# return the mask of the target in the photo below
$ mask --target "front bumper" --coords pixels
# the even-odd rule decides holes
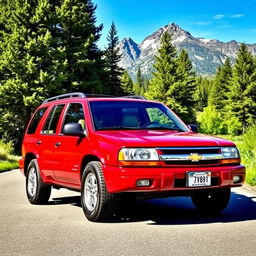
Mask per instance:
[[[231,187],[241,186],[244,182],[245,178],[245,169],[244,165],[234,166],[202,167],[198,168],[193,167],[189,168],[188,167],[184,168],[168,167],[169,168],[157,167],[144,168],[140,167],[126,167],[110,166],[104,165],[103,167],[106,184],[107,188],[110,193],[127,192],[153,192],[168,191],[189,190],[193,190],[197,188],[190,188],[186,186],[186,173],[189,171],[211,171],[212,183],[211,187],[197,187],[199,189],[206,188]],[[150,186],[148,187],[138,187],[136,184],[139,179],[147,179],[151,181]],[[235,183],[233,181],[233,176],[240,176],[241,178],[239,182]]]

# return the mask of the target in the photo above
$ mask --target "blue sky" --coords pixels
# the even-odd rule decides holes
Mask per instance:
[[[118,38],[131,37],[136,43],[140,43],[144,38],[163,26],[173,22],[177,24],[182,28],[188,31],[195,37],[213,38],[226,42],[232,40],[248,43],[256,43],[256,0],[213,0],[209,1],[191,0],[91,0],[98,6],[96,11],[97,21],[98,24],[103,23],[104,27],[101,38],[98,45],[102,48],[106,45],[106,37],[113,20],[118,30]]]

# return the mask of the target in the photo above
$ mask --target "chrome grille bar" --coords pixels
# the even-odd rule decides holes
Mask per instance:
[[[175,154],[161,155],[159,156],[160,160],[165,161],[190,161],[195,162],[203,160],[218,160],[222,158],[222,155],[220,154],[200,154],[194,153],[196,154],[190,153],[192,154]]]
[[[220,150],[220,147],[205,147],[201,146],[203,147],[159,147],[155,149],[160,150],[178,150],[176,151],[183,150]]]

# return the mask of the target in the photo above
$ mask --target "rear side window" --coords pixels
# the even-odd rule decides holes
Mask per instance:
[[[34,134],[38,126],[38,124],[39,124],[47,109],[47,107],[42,108],[38,109],[36,113],[34,115],[27,130],[27,134]]]
[[[56,133],[57,125],[63,109],[65,105],[63,104],[59,105],[54,106],[50,112],[49,116],[47,118],[46,122],[42,131],[42,133],[47,134],[54,134]]]

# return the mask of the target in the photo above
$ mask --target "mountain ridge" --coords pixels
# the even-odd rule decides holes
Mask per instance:
[[[140,67],[143,74],[149,76],[153,69],[154,57],[158,52],[160,45],[160,40],[162,35],[165,31],[169,32],[172,38],[172,43],[175,45],[178,52],[184,49],[186,50],[192,63],[194,69],[198,75],[211,75],[215,73],[218,66],[222,65],[228,56],[231,60],[231,63],[234,63],[239,47],[241,43],[234,40],[227,42],[223,42],[216,39],[208,39],[195,37],[189,32],[183,29],[173,22],[160,28],[145,38],[142,42],[138,44],[130,37],[123,39],[118,45],[120,54],[123,54],[120,62],[120,66],[128,70],[128,71],[133,78],[136,77],[137,70]],[[256,43],[254,44],[245,44],[255,57],[256,55]]]

